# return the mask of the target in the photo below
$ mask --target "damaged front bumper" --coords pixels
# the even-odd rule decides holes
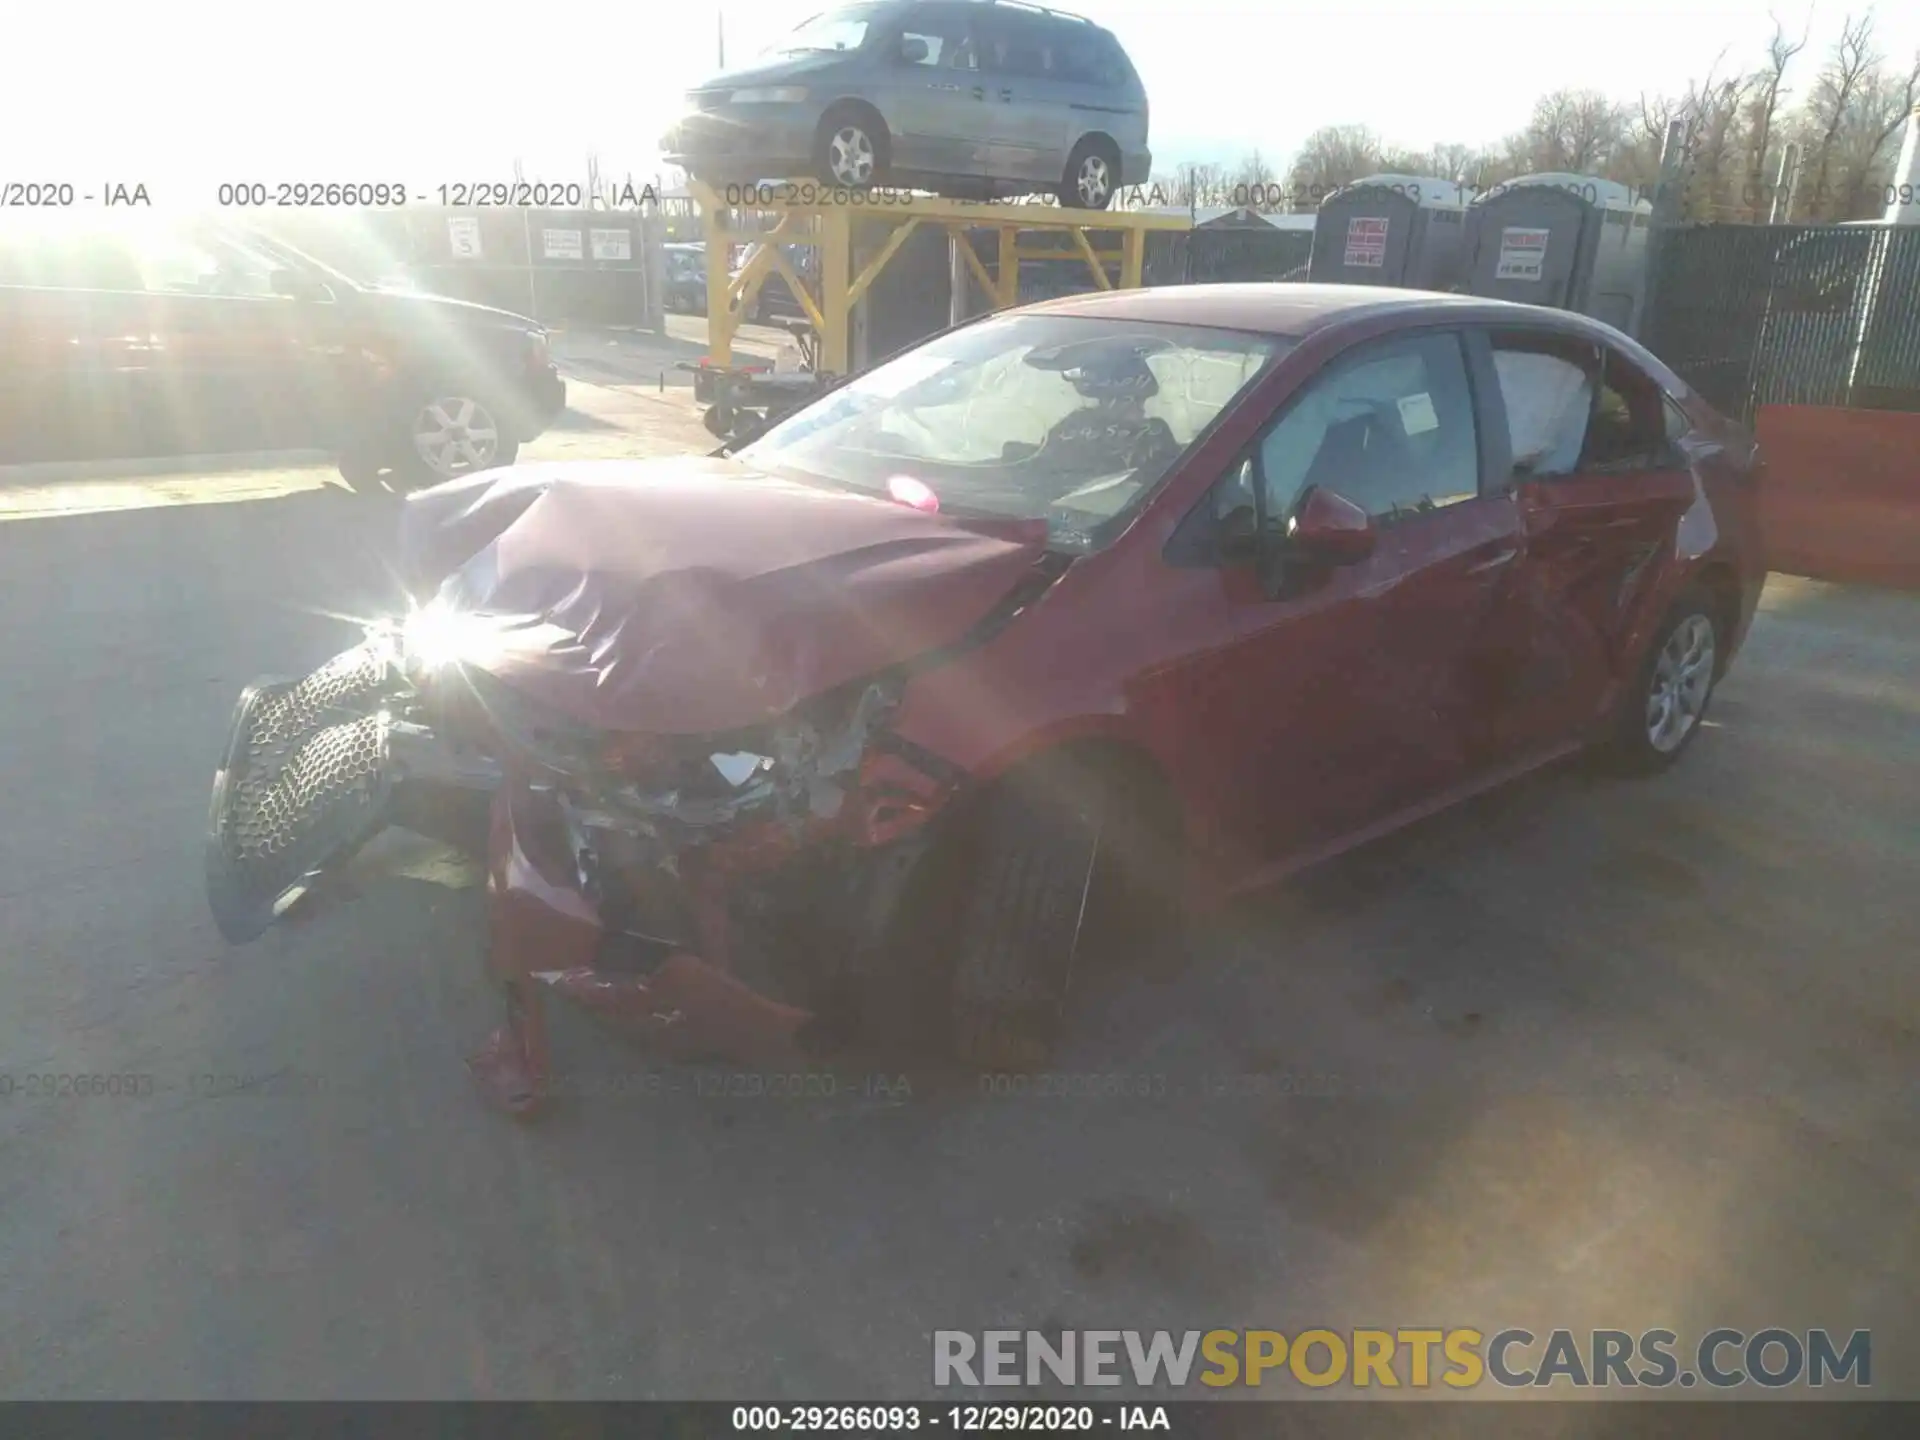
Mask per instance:
[[[897,690],[872,681],[753,735],[681,739],[596,735],[531,721],[526,700],[459,666],[424,672],[394,628],[374,627],[365,641],[299,681],[263,680],[242,695],[214,786],[206,845],[209,901],[223,937],[244,944],[317,892],[379,831],[431,808],[435,797],[468,796],[487,804],[488,969],[505,994],[507,1021],[469,1062],[489,1097],[516,1115],[537,1108],[553,1076],[541,997],[553,991],[681,1056],[784,1064],[831,1048],[870,1018],[870,997],[886,984],[898,925],[930,844],[930,819],[944,809],[964,778],[901,741],[887,727]]]

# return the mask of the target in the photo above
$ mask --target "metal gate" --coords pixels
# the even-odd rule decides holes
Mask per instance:
[[[1798,227],[1707,225],[1675,231],[1664,238],[1646,334],[1648,345],[1719,409],[1747,419],[1760,405],[1801,405],[1920,410],[1920,227],[1853,225]]]
[[[1278,229],[1264,224],[1249,228],[1221,227],[1149,236],[1144,275],[1149,285],[1192,283],[1255,282],[1301,279],[1312,249],[1313,231],[1304,229]]]

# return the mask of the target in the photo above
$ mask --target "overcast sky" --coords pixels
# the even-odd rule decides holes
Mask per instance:
[[[719,11],[724,7],[730,59],[739,59],[820,7],[763,0],[717,6],[709,0],[583,0],[491,7],[353,0],[301,8],[200,0],[108,9],[20,0],[5,20],[6,82],[0,86],[0,180],[146,181],[158,202],[208,204],[219,180],[504,180],[518,156],[529,178],[580,179],[587,149],[598,148],[605,168],[652,174],[657,140],[687,87],[713,67]],[[1279,5],[1273,0],[1218,0],[1207,5],[1090,0],[1076,8],[1115,30],[1134,57],[1151,95],[1154,151],[1164,159],[1236,159],[1254,144],[1280,162],[1317,125],[1364,122],[1395,144],[1493,141],[1523,124],[1535,96],[1558,87],[1592,87],[1625,100],[1759,64],[1772,27],[1766,1],[1609,0],[1604,4],[1511,0],[1464,9],[1415,0]],[[1793,76],[1804,93],[1849,8],[1789,3],[1774,11],[1811,41]],[[1876,8],[1880,47],[1903,62],[1920,46],[1920,3],[1882,3]]]

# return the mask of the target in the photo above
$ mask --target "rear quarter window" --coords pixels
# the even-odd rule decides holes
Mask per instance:
[[[1073,82],[1115,88],[1127,85],[1131,70],[1112,35],[1086,27],[1066,34],[1058,48],[1063,79]]]

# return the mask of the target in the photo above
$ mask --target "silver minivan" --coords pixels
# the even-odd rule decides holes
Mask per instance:
[[[1104,209],[1118,186],[1146,181],[1150,166],[1147,99],[1140,78],[1114,35],[1083,17],[1007,0],[876,0],[828,11],[809,19],[749,65],[714,76],[688,95],[688,109],[661,141],[668,160],[713,185],[811,176],[834,187],[903,186],[964,198],[1047,192],[1076,207]]]

